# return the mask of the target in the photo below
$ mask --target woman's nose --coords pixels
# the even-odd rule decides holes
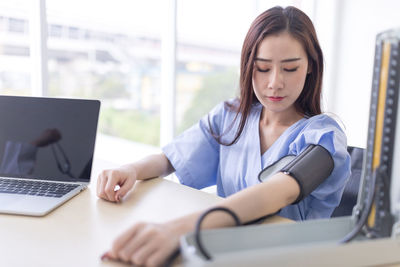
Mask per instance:
[[[282,75],[279,70],[273,70],[271,73],[268,86],[269,89],[273,89],[277,90],[278,89],[282,89],[283,87],[283,79]]]

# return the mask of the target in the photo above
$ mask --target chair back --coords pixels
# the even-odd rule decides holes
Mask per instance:
[[[352,214],[353,208],[357,202],[357,198],[359,190],[362,169],[364,152],[365,149],[349,146],[347,150],[348,150],[351,158],[351,175],[345,187],[341,201],[337,208],[333,212],[331,217],[349,216]]]

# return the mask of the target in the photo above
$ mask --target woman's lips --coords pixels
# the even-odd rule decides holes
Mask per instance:
[[[284,97],[276,97],[270,96],[268,97],[267,97],[270,101],[277,102],[281,101],[281,99],[282,101]]]

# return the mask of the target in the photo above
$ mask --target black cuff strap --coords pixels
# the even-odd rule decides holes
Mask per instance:
[[[289,175],[295,179],[299,185],[300,189],[300,193],[296,201],[291,204],[296,204],[302,200],[306,197],[313,191],[323,182],[328,178],[333,170],[334,166],[334,162],[329,152],[323,147],[319,145],[309,145],[302,153],[297,156],[289,163],[281,169],[281,173],[282,172]]]
[[[212,258],[210,254],[205,250],[203,243],[200,237],[200,228],[201,224],[207,215],[208,215],[213,212],[218,211],[222,211],[228,213],[234,219],[236,226],[240,226],[242,224],[241,223],[237,215],[231,210],[227,208],[223,207],[215,207],[210,209],[209,209],[202,213],[196,223],[194,237],[195,235],[195,241],[197,245],[197,247],[199,251],[206,259],[207,260],[211,260]]]

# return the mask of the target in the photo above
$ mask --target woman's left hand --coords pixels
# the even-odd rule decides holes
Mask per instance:
[[[102,259],[118,260],[137,265],[152,266],[158,266],[164,263],[173,252],[178,248],[180,235],[184,233],[172,223],[157,224],[149,223],[138,223],[133,226],[123,233],[114,241],[111,249],[103,255]]]

